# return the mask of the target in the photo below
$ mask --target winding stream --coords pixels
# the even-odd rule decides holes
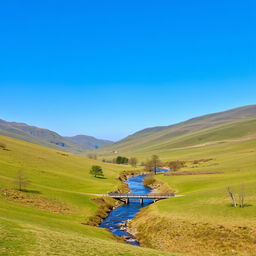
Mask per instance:
[[[140,201],[137,199],[130,199],[130,203],[126,205],[123,205],[111,211],[109,215],[103,220],[99,226],[103,228],[106,228],[116,236],[125,237],[127,242],[133,245],[139,246],[139,244],[136,240],[133,235],[132,235],[126,231],[126,227],[127,221],[133,219],[138,212],[144,207],[152,203],[154,201],[150,199],[143,199],[143,205],[140,205]],[[131,193],[139,193],[146,194],[151,192],[151,189],[143,185],[143,180],[146,175],[140,175],[133,177],[129,178],[126,182],[127,183]],[[167,170],[158,168],[157,172],[167,172]]]
[[[99,226],[105,228],[109,229],[115,236],[125,237],[127,242],[133,245],[140,245],[133,236],[125,230],[126,222],[129,220],[134,218],[136,214],[140,211],[141,208],[147,206],[154,201],[150,199],[144,199],[143,205],[140,205],[139,200],[135,199],[131,199],[129,204],[120,206],[112,211],[110,213],[101,223]],[[151,189],[143,185],[143,179],[145,178],[145,174],[129,178],[126,182],[132,194],[133,193],[150,193]]]

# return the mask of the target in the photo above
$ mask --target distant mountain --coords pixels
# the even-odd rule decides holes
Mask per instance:
[[[66,138],[50,130],[28,125],[24,123],[10,122],[5,121],[0,119],[0,135],[8,136],[11,137],[33,143],[64,151],[74,153],[80,153],[91,150],[93,148],[100,147],[103,145],[110,144],[110,142],[102,140],[98,140],[92,137],[88,136],[82,136],[81,143],[76,143],[75,140],[79,141],[80,136],[76,136],[71,138],[77,138],[75,139]],[[86,143],[86,137],[88,137],[88,143]]]
[[[65,137],[65,138],[78,144],[82,146],[92,150],[101,148],[102,147],[115,143],[113,141],[107,140],[98,139],[94,137],[85,135],[75,135],[77,136],[69,137]]]
[[[238,108],[237,108],[222,112],[196,117],[174,125],[153,127],[144,129],[133,134],[116,143],[99,150],[99,154],[108,155],[117,151],[121,154],[131,155],[134,154],[147,154],[170,151],[174,148],[186,147],[225,139],[238,138],[243,136],[247,136],[251,134],[256,134],[256,105],[250,105]]]

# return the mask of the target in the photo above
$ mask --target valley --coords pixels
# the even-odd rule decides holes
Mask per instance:
[[[75,154],[54,149],[7,136],[0,136],[0,203],[1,255],[102,255],[161,255],[250,256],[255,252],[256,216],[256,151],[255,120],[250,106],[249,118],[236,120],[227,118],[216,125],[207,125],[202,128],[183,133],[161,129],[142,137],[127,138],[120,142],[92,152],[97,155],[97,160],[87,157],[83,154]],[[124,183],[119,179],[121,174],[132,172],[135,176],[145,171],[143,163],[154,154],[158,155],[164,167],[169,161],[184,161],[184,166],[173,174],[172,170],[154,175],[157,193],[172,191],[181,196],[158,201],[145,207],[129,222],[128,229],[139,243],[139,247],[126,244],[124,240],[113,236],[109,231],[96,226],[106,217],[111,209],[119,205],[114,199],[97,197],[99,195],[124,189]],[[138,158],[138,167],[133,167],[128,164],[119,164],[106,162],[106,158],[110,160],[116,155]],[[29,179],[29,184],[25,191],[18,191],[14,183],[18,170],[22,170]],[[104,177],[95,177],[88,172],[93,165],[102,166]],[[233,208],[228,189],[234,193],[238,206]],[[244,206],[239,208],[241,192],[244,196]],[[203,122],[200,117],[196,122]],[[47,246],[42,248],[47,240]],[[113,245],[117,250],[112,251]],[[182,125],[183,130],[188,128]],[[216,120],[220,117],[215,115]],[[113,150],[118,150],[117,154]]]

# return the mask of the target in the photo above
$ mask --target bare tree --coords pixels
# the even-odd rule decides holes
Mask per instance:
[[[132,156],[129,160],[129,164],[133,167],[136,167],[138,162],[137,158],[133,157]]]
[[[154,154],[151,158],[151,159],[153,166],[153,170],[156,175],[157,168],[161,166],[161,162],[159,158],[159,156],[155,155]]]
[[[145,171],[148,172],[152,172],[153,170],[153,164],[151,160],[148,160],[144,163],[143,163]]]
[[[154,172],[156,175],[157,168],[161,166],[161,162],[158,156],[157,155],[153,155],[145,164],[145,170],[147,171]]]
[[[20,169],[17,173],[16,178],[14,181],[14,183],[18,188],[19,191],[22,191],[25,187],[29,185],[30,183],[24,172],[21,170]]]
[[[93,153],[89,153],[88,155],[87,153],[87,157],[90,159],[98,160],[97,159],[97,154]]]
[[[234,207],[238,206],[237,205],[235,197],[235,194],[231,191],[230,187],[227,187],[228,192],[232,201]]]
[[[239,195],[239,205],[242,209],[244,206],[244,196],[245,198],[244,186],[242,185]]]

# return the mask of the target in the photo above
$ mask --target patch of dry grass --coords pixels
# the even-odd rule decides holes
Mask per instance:
[[[182,253],[188,253],[195,256],[251,256],[256,255],[256,226],[236,225],[222,225],[203,222],[198,222],[190,221],[177,217],[160,217],[155,215],[149,214],[144,210],[143,212],[139,213],[138,218],[133,221],[132,226],[133,230],[136,230],[136,235],[139,239],[140,243],[144,246],[161,250],[174,251]],[[139,217],[143,215],[143,219]]]
[[[58,200],[54,198],[47,197],[36,193],[31,193],[7,188],[3,188],[0,190],[1,196],[2,198],[7,200],[16,202],[17,203],[45,211],[60,214],[69,215],[72,211],[68,205],[62,201]]]

